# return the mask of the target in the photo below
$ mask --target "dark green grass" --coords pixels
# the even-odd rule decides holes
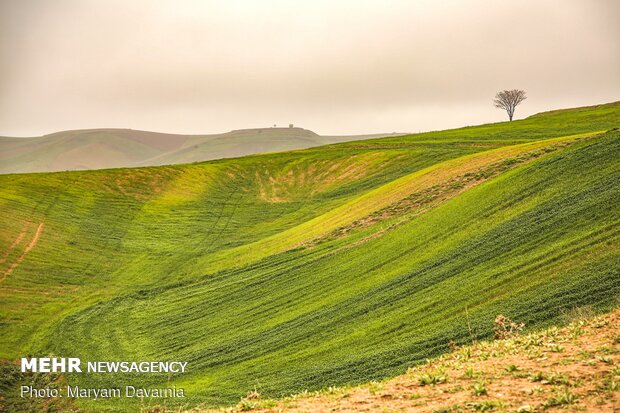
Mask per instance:
[[[5,251],[29,220],[33,222],[25,238],[27,243],[39,221],[46,224],[38,244],[0,286],[1,330],[0,349],[4,358],[50,353],[92,360],[188,360],[190,372],[184,377],[67,375],[68,382],[85,385],[162,385],[169,381],[186,389],[188,405],[233,403],[254,387],[270,396],[386,377],[403,371],[407,366],[447,350],[449,341],[464,342],[491,334],[493,317],[500,312],[534,327],[555,323],[563,310],[583,305],[606,309],[620,292],[619,263],[620,138],[617,131],[583,141],[518,166],[365,243],[358,241],[387,227],[385,221],[315,245],[273,254],[267,252],[239,267],[234,260],[214,271],[209,258],[295,227],[398,178],[440,162],[503,145],[617,127],[619,104],[536,116],[520,122],[468,128],[466,136],[450,130],[432,135],[394,138],[198,164],[154,168],[1,176],[0,209],[4,231],[0,244]],[[135,401],[82,402],[86,410],[136,408]],[[21,254],[18,247],[8,255],[4,268]],[[475,140],[487,140],[488,145],[470,144]]]

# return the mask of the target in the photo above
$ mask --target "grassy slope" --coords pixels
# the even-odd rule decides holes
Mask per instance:
[[[188,359],[192,374],[173,379],[191,395],[188,403],[229,403],[255,386],[268,395],[395,375],[412,363],[446,350],[449,339],[462,343],[472,337],[462,329],[466,308],[474,337],[488,335],[487,321],[500,311],[536,326],[554,321],[563,308],[581,304],[608,305],[618,292],[618,191],[620,150],[617,131],[593,138],[548,139],[614,128],[620,123],[620,104],[606,106],[549,113],[521,121],[404,137],[347,143],[314,149],[179,166],[0,177],[0,201],[4,279],[0,287],[2,357],[13,358],[30,351],[79,356],[87,360],[126,359]],[[104,378],[75,377],[68,379],[105,385]],[[141,377],[147,385],[162,379]],[[36,245],[24,252],[39,231]]]
[[[426,364],[409,369],[406,374],[380,382],[376,381],[357,387],[331,387],[312,394],[304,393],[277,400],[263,399],[259,393],[252,391],[236,405],[236,411],[277,412],[380,412],[413,411],[423,413],[453,413],[494,411],[503,412],[612,412],[620,408],[620,311],[599,316],[566,313],[567,318],[576,319],[562,330],[554,327],[533,333],[490,342],[485,341],[462,347],[435,359],[429,359]]]

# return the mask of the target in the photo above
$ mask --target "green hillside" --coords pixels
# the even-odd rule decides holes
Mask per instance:
[[[620,293],[620,131],[620,102],[605,105],[544,113],[524,120],[422,134],[349,142],[309,149],[192,164],[142,168],[0,176],[0,252],[0,357],[11,361],[28,354],[54,354],[86,360],[188,360],[189,374],[178,376],[66,375],[65,381],[86,386],[143,385],[184,387],[188,396],[183,405],[223,405],[233,403],[254,387],[267,397],[393,376],[426,358],[447,351],[450,341],[462,343],[491,335],[494,316],[500,312],[533,328],[556,323],[564,310],[585,305],[598,309],[611,308]],[[85,411],[136,410],[141,401],[133,399],[75,401]]]
[[[94,129],[65,131],[34,138],[20,138],[0,137],[0,174],[36,172],[48,172],[126,167],[151,166],[193,162],[249,155],[259,153],[301,149],[322,145],[381,136],[389,136],[389,134],[341,136],[321,136],[311,131],[297,127],[283,128],[242,129],[220,134],[206,135],[185,135],[160,133],[126,129]]]

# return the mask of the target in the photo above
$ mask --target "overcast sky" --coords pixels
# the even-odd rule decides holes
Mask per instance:
[[[518,119],[540,111],[620,100],[620,0],[501,1],[495,0],[450,1],[424,0],[201,1],[197,0],[0,0],[0,136],[34,136],[67,129],[117,127],[179,133],[214,133],[240,128],[295,124],[325,135],[430,130],[505,120],[506,115],[490,103],[497,90],[515,88],[525,89],[530,97],[515,111]]]

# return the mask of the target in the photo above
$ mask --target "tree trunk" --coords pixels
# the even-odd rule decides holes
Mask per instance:
[[[513,117],[513,115],[511,114],[509,114],[509,121],[512,121]]]

